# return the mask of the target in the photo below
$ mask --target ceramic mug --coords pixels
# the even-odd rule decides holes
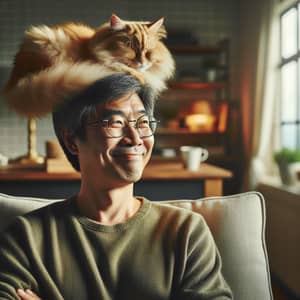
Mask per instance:
[[[207,160],[208,156],[208,150],[204,148],[200,147],[192,146],[181,146],[180,149],[181,156],[183,163],[184,168],[189,169],[187,170],[195,171],[199,169],[201,162]]]

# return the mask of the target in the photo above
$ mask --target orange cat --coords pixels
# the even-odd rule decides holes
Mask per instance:
[[[49,95],[59,98],[65,96],[55,94],[55,85],[68,85],[75,84],[74,91],[89,81],[101,78],[116,72],[125,72],[136,76],[141,81],[151,86],[156,95],[165,88],[165,81],[173,75],[175,66],[172,56],[161,40],[166,36],[162,18],[155,22],[137,22],[125,21],[113,14],[109,22],[102,25],[96,30],[84,24],[69,23],[51,27],[41,26],[32,27],[27,31],[22,45],[15,59],[15,65],[10,79],[6,87],[6,93],[12,107],[16,98],[20,98],[20,94],[31,95],[30,84],[34,83],[36,96],[32,96],[39,106],[43,98]],[[36,91],[36,86],[41,87]],[[67,70],[68,76],[64,76]],[[49,84],[49,78],[53,86]],[[73,88],[68,86],[68,90]],[[56,89],[60,91],[65,89]],[[45,107],[45,111],[49,108]]]

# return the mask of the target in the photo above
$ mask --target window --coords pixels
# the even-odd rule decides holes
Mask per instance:
[[[281,57],[280,70],[281,93],[280,98],[280,129],[281,143],[282,147],[286,147],[292,149],[300,149],[300,2],[297,3],[283,12],[280,17],[280,53]]]

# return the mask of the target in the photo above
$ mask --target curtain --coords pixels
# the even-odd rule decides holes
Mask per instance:
[[[255,187],[258,182],[267,175],[277,170],[273,160],[273,152],[274,146],[277,142],[277,127],[278,125],[277,98],[279,94],[278,74],[279,46],[279,19],[276,10],[277,0],[256,0],[252,2],[241,0],[241,38],[240,42],[241,56],[241,106],[243,138],[245,159],[245,176],[243,189],[247,190]]]

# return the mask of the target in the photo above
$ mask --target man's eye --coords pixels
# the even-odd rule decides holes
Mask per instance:
[[[149,127],[149,123],[150,123],[148,118],[142,118],[144,119],[138,121],[140,122],[138,123],[140,127]]]
[[[109,124],[111,128],[112,127],[114,128],[119,127],[123,127],[125,123],[124,120],[120,119],[115,119],[117,120],[110,120]]]

